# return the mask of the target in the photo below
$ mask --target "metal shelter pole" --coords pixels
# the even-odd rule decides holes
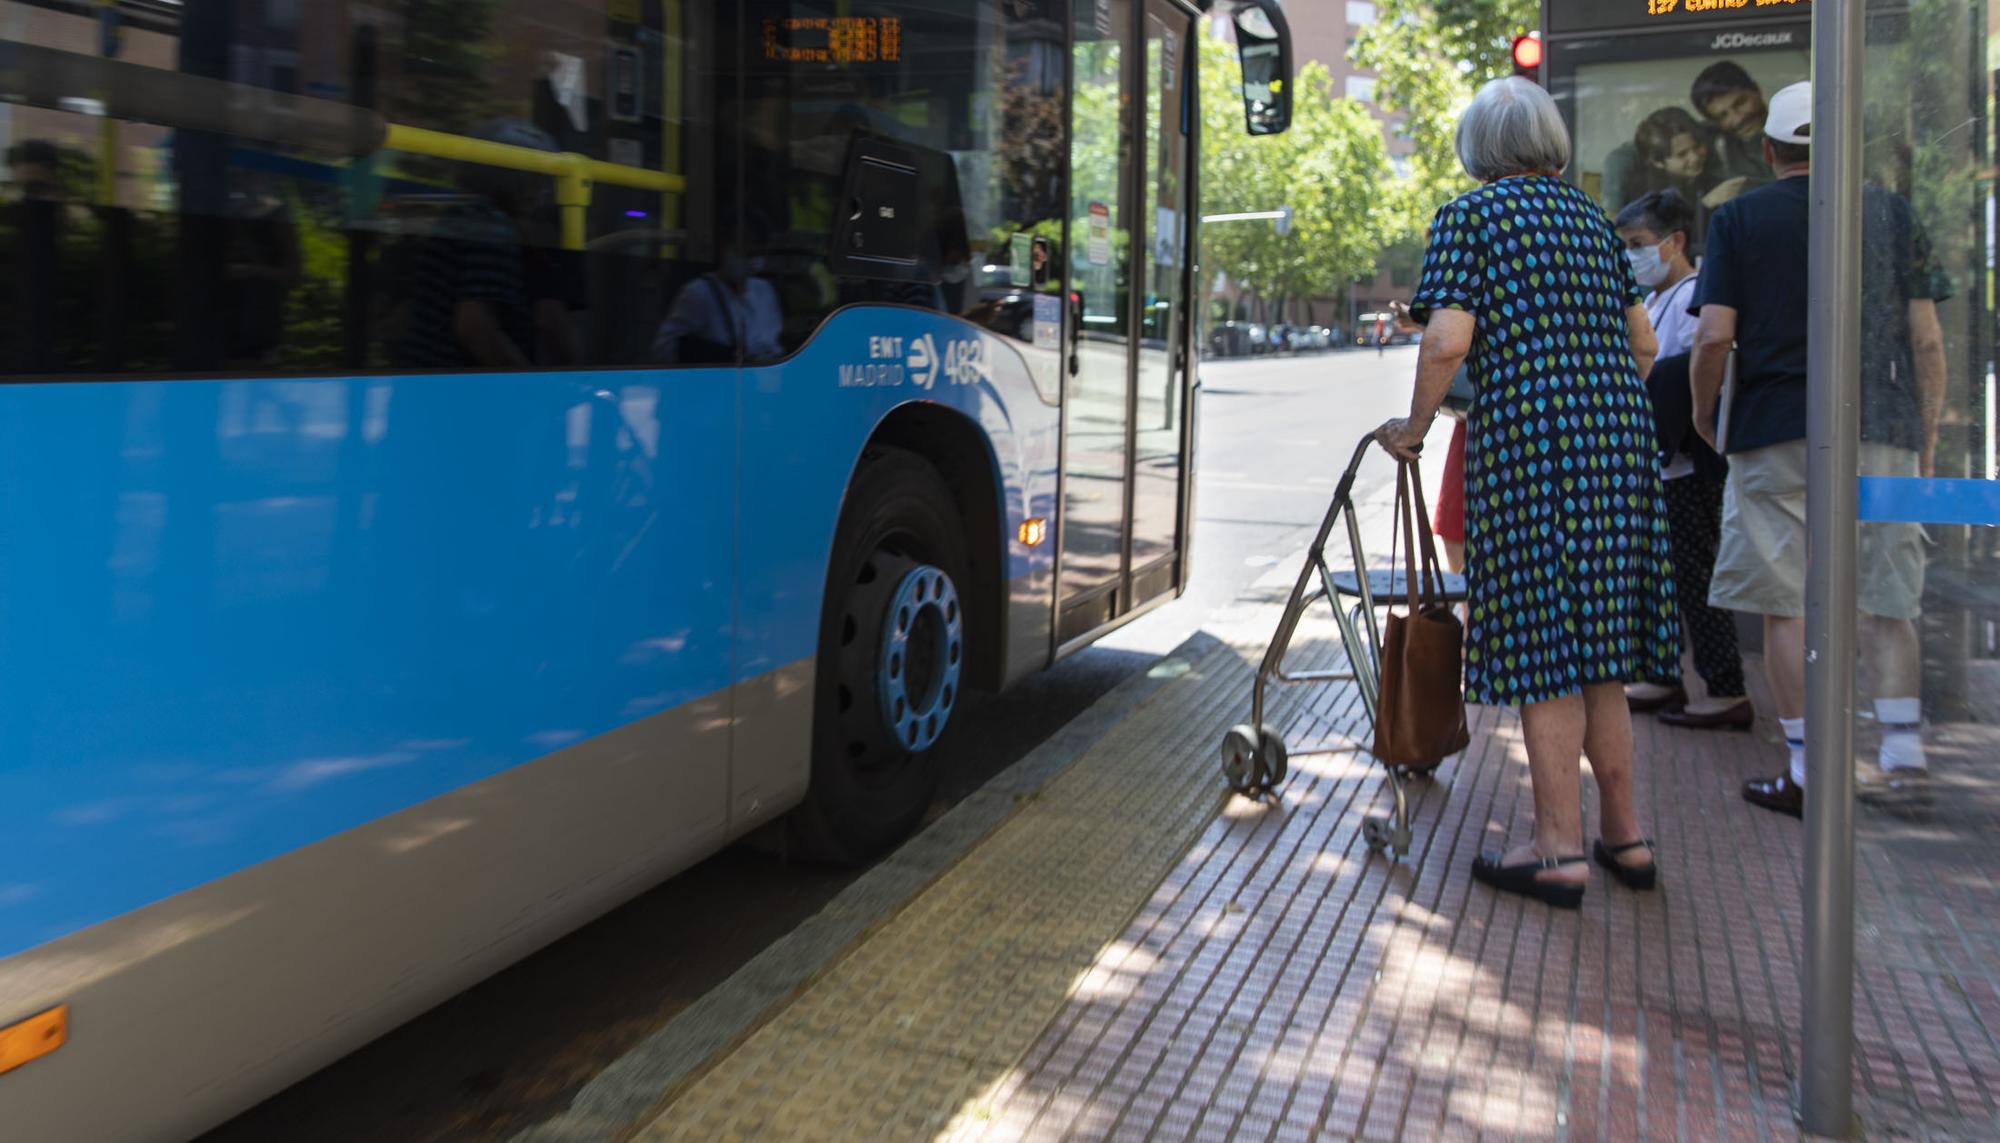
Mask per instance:
[[[1813,158],[1810,189],[1808,483],[1807,522],[1809,554],[1806,595],[1806,764],[1802,1064],[1797,1115],[1808,1131],[1844,1139],[1853,1132],[1854,830],[1853,713],[1856,625],[1857,471],[1861,321],[1860,290],[1864,0],[1819,0],[1813,8]]]

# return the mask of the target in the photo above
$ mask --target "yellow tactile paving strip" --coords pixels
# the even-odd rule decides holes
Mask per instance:
[[[1191,734],[1219,743],[1222,728],[1244,715],[1252,672],[1240,651],[1223,646],[1209,652],[1034,798],[985,842],[675,1099],[634,1137],[642,1140],[929,1139],[1017,1062],[1095,961],[1221,807],[1226,793],[1212,751],[1189,751]]]

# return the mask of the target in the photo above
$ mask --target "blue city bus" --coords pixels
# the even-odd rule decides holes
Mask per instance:
[[[962,688],[1003,688],[1182,590],[1189,545],[1199,22],[1233,20],[1249,131],[1275,134],[1289,123],[1290,40],[1276,0],[1244,0],[1212,14],[1181,0],[373,0],[7,0],[0,4],[0,128],[9,167],[0,220],[0,1053],[0,1136],[21,1141],[181,1139],[216,1123],[761,825],[817,858],[862,861],[908,834],[929,804]]]

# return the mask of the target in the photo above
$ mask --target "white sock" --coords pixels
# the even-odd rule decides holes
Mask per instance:
[[[1927,769],[1927,761],[1921,739],[1921,705],[1918,698],[1879,698],[1874,701],[1876,719],[1883,735],[1878,760],[1881,769],[1885,771]]]
[[[1789,772],[1792,783],[1802,789],[1805,783],[1805,741],[1804,719],[1779,719],[1789,752]]]

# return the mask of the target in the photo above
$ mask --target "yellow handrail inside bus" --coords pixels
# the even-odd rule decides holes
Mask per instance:
[[[116,206],[119,156],[118,147],[120,137],[118,123],[109,116],[101,118],[98,128],[98,153],[96,175],[96,204],[102,207]],[[115,50],[121,34],[113,24],[103,34],[105,38],[103,46],[108,56]],[[99,0],[100,18],[103,18],[103,11],[115,8],[117,0]]]
[[[387,125],[383,145],[386,149],[447,160],[548,175],[556,180],[556,202],[561,211],[562,248],[581,251],[587,242],[587,208],[591,199],[591,188],[596,182],[665,194],[685,192],[687,181],[682,175],[648,170],[599,160],[571,152],[550,152],[392,123]]]

